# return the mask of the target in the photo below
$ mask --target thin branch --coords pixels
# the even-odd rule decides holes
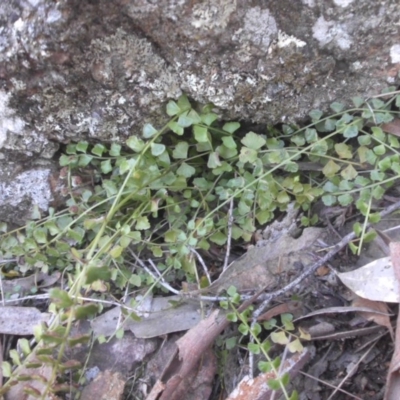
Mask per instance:
[[[225,257],[223,267],[223,271],[225,271],[228,267],[229,260],[231,249],[232,230],[233,220],[233,207],[234,203],[233,196],[230,200],[230,202],[228,214],[228,231],[227,244]]]
[[[169,291],[175,294],[179,295],[180,293],[179,291],[175,289],[167,283],[156,267],[151,259],[148,260],[148,261],[155,271],[158,276],[155,275],[138,256],[130,249],[130,253],[135,259],[138,264],[156,281],[162,286]]]
[[[195,254],[195,255],[203,269],[204,272],[207,277],[209,283],[211,284],[211,277],[210,277],[208,269],[203,259],[199,253],[198,254],[197,250],[191,247],[189,247],[190,251]]]

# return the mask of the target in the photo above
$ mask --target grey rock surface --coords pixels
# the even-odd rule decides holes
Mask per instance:
[[[247,1],[225,0],[192,1],[186,0],[107,0],[91,1],[69,0],[50,1],[42,0],[3,0],[0,9],[0,159],[4,161],[29,160],[33,157],[52,158],[61,144],[84,139],[107,142],[122,141],[132,134],[140,134],[144,123],[149,122],[160,128],[167,120],[162,106],[169,99],[178,97],[183,91],[200,103],[213,102],[224,120],[237,119],[259,123],[300,122],[312,108],[326,109],[331,101],[348,99],[356,95],[367,96],[378,93],[383,87],[399,84],[400,56],[400,6],[397,0],[378,1],[358,0]]]

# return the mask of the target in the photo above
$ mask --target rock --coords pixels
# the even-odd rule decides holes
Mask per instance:
[[[162,106],[166,100],[178,97],[183,91],[200,103],[213,102],[223,119],[262,123],[301,122],[312,108],[326,109],[331,102],[346,100],[356,95],[367,96],[378,93],[384,86],[399,84],[400,46],[398,32],[399,8],[396,0],[382,2],[333,0],[328,6],[324,0],[283,1],[277,2],[223,0],[203,2],[163,0],[152,2],[133,0],[101,0],[97,1],[61,0],[54,2],[42,0],[20,0],[1,4],[0,20],[0,160],[14,161],[18,158],[52,158],[60,144],[83,139],[105,142],[121,142],[133,134],[140,134],[143,123],[151,121],[154,126],[161,127],[167,119]],[[3,215],[8,206],[1,205]]]

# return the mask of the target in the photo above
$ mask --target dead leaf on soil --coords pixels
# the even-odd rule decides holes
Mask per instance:
[[[181,400],[181,387],[191,375],[205,353],[210,347],[217,336],[228,326],[229,322],[226,320],[225,315],[221,310],[214,310],[210,316],[203,320],[189,331],[176,342],[177,347],[157,382],[153,387],[146,400],[150,400],[154,399],[161,400]]]
[[[42,367],[36,368],[29,368],[22,367],[19,371],[18,376],[29,376],[31,377],[36,375],[37,379],[32,379],[28,381],[15,381],[15,385],[11,387],[11,388],[4,396],[5,400],[33,400],[39,398],[40,394],[46,389],[47,383],[51,377],[53,371],[51,366],[47,365],[43,365]],[[40,397],[46,400],[60,400],[60,398],[53,394],[49,394],[45,397]],[[35,396],[27,394],[23,389],[28,388],[34,393],[38,393],[39,396]],[[35,361],[40,363],[39,359]],[[33,361],[33,359],[29,361]]]
[[[369,321],[372,321],[379,325],[386,327],[389,331],[393,341],[394,339],[394,332],[390,321],[389,314],[389,310],[387,304],[383,302],[377,301],[373,301],[359,297],[356,297],[352,302],[353,307],[366,307],[372,310],[368,312],[358,312],[361,316]]]
[[[391,361],[388,374],[384,400],[396,400],[399,398],[400,388],[400,315],[399,313],[397,320],[394,352]],[[397,285],[398,290],[400,290],[400,242],[390,243],[390,250],[391,258],[393,263],[393,267],[395,278],[394,280]]]
[[[381,126],[381,128],[384,132],[389,133],[393,135],[398,136],[400,137],[400,119],[395,119],[388,123],[383,123]]]
[[[5,307],[0,307],[0,333],[20,336],[31,335],[33,334],[33,328],[43,322],[47,323],[51,317],[50,313],[42,313],[37,308],[31,307],[27,307],[7,306]]]
[[[398,303],[400,299],[400,291],[394,272],[392,263],[390,257],[383,257],[365,265],[365,266],[349,272],[343,273],[338,273],[338,276],[345,285],[360,297],[374,301],[378,301]]]
[[[90,400],[113,399],[122,399],[126,381],[123,377],[121,373],[108,370],[99,373],[94,380],[87,385],[83,390],[81,394],[80,400]]]
[[[198,301],[188,300],[182,301],[181,296],[170,296],[166,297],[157,297],[153,298],[147,297],[135,313],[142,319],[137,321],[129,318],[122,324],[125,330],[131,330],[137,338],[151,338],[160,336],[171,333],[187,330],[198,324],[202,317],[202,311]],[[118,329],[117,325],[121,311],[120,307],[115,307],[94,319],[91,323],[94,332],[96,336],[102,335],[106,336],[110,336]]]
[[[2,342],[0,338],[0,366],[2,365],[3,361],[3,353]],[[0,388],[1,388],[3,383],[3,379],[2,368],[0,368]]]
[[[272,372],[262,373],[252,380],[249,376],[244,377],[234,391],[230,394],[226,400],[269,400],[274,392],[277,399],[280,391],[274,391],[266,384],[268,380],[275,379],[278,377]],[[303,348],[302,352],[294,354],[293,356],[283,361],[280,369],[281,375],[288,373],[291,379],[302,369],[311,356],[310,349],[306,348]]]
[[[56,271],[50,275],[45,273],[41,272],[25,277],[13,279],[3,279],[2,284],[3,296],[8,295],[12,295],[16,293],[20,294],[21,296],[25,293],[29,293],[34,287],[42,288],[51,286],[59,280],[61,273]]]

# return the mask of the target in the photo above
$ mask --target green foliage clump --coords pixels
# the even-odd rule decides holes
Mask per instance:
[[[51,337],[65,343],[72,320],[96,313],[97,309],[83,307],[78,298],[83,287],[101,293],[113,290],[114,295],[121,295],[129,285],[135,288],[146,286],[151,290],[158,283],[154,275],[132,263],[132,252],[155,260],[155,266],[168,282],[185,279],[193,282],[197,275],[192,249],[208,250],[213,243],[222,246],[227,243],[230,229],[233,240],[249,241],[257,227],[272,220],[277,210],[284,211],[291,202],[304,211],[302,222],[305,226],[317,223],[319,218],[312,211],[312,204],[321,199],[326,206],[339,205],[345,207],[353,204],[365,218],[364,224],[355,224],[354,229],[364,239],[369,239],[366,229],[367,222],[377,222],[378,215],[374,210],[374,202],[381,199],[398,178],[400,170],[400,144],[396,136],[386,133],[381,125],[392,121],[400,105],[400,95],[394,92],[365,101],[358,97],[353,99],[354,107],[346,110],[343,104],[335,102],[331,106],[333,114],[324,117],[320,110],[310,111],[311,122],[305,127],[283,124],[279,129],[270,127],[264,133],[248,131],[237,122],[221,122],[212,105],[195,106],[184,96],[167,104],[166,110],[171,119],[160,130],[148,123],[143,127],[142,136],[130,136],[124,145],[116,143],[91,145],[87,142],[69,144],[60,159],[62,176],[68,187],[67,209],[60,211],[51,208],[44,219],[36,209],[26,227],[8,233],[6,224],[0,224],[0,259],[11,260],[2,270],[6,277],[38,270],[45,272],[63,271],[69,282],[69,290],[52,290],[52,310],[57,316],[50,328],[37,337],[38,342],[46,343]],[[362,247],[353,245],[352,250],[357,251]]]

